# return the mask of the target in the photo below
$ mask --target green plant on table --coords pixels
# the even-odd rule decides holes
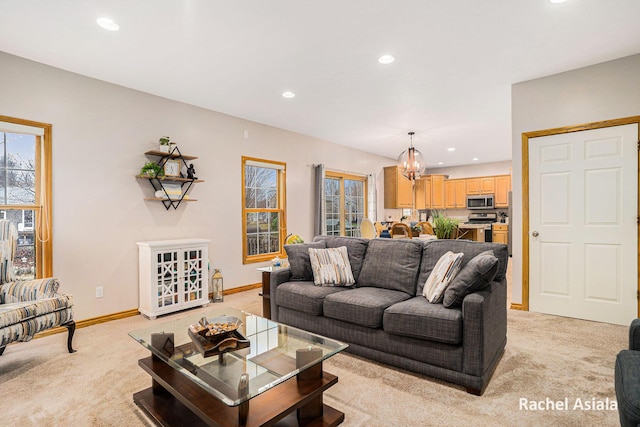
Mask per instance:
[[[164,177],[164,171],[162,167],[158,164],[154,162],[148,162],[141,168],[140,175],[149,178],[159,178]]]
[[[446,217],[442,212],[436,211],[433,215],[433,228],[437,238],[440,239],[448,239],[452,238],[453,231],[455,230],[459,223],[459,221],[453,218]]]
[[[168,146],[170,142],[170,137],[166,136],[162,136],[164,137],[159,138],[159,144],[162,145],[166,145]]]

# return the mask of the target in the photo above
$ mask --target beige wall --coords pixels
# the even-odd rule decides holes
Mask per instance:
[[[259,282],[261,277],[255,268],[266,264],[242,265],[241,214],[241,155],[287,162],[287,193],[288,231],[312,239],[312,164],[324,163],[327,168],[364,174],[373,173],[378,177],[378,194],[382,194],[382,167],[395,161],[309,137],[169,100],[53,68],[0,52],[0,80],[2,87],[0,114],[53,124],[53,206],[54,274],[62,280],[62,291],[74,294],[77,320],[133,309],[138,307],[138,268],[137,241],[195,237],[211,239],[209,249],[212,266],[222,268],[226,287],[231,288]],[[194,163],[198,177],[207,181],[194,186],[190,196],[199,200],[167,211],[160,202],[146,202],[142,199],[153,195],[149,182],[133,178],[147,159],[143,152],[156,147],[157,138],[169,134],[183,153],[198,156]],[[104,286],[104,298],[95,299],[96,286]],[[381,216],[382,202],[377,206]]]
[[[498,175],[507,175],[511,174],[512,161],[503,161],[501,162],[497,162],[456,166],[437,168],[431,168],[426,171],[427,174],[436,174],[447,175],[449,179],[467,178]]]
[[[522,302],[522,166],[521,134],[527,132],[640,115],[640,54],[538,79],[512,85],[512,143],[513,165],[513,217],[510,222],[513,229],[513,302],[518,303]]]

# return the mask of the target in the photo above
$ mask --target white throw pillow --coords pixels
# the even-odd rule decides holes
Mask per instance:
[[[350,286],[354,284],[355,280],[351,269],[346,246],[335,248],[318,249],[308,248],[314,279],[314,284],[321,286]]]
[[[447,287],[459,271],[464,254],[462,253],[455,253],[448,251],[439,259],[424,285],[423,296],[431,303],[437,303],[441,302]]]

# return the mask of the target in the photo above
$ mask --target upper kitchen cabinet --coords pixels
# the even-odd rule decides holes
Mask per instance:
[[[444,189],[445,175],[426,175],[415,181],[415,185],[416,209],[444,209]]]
[[[508,194],[511,189],[511,175],[504,175],[500,176],[495,176],[495,196],[494,203],[496,208],[504,208],[508,207]]]
[[[395,208],[413,208],[413,194],[411,181],[404,177],[397,166],[384,167],[384,208],[388,209]]]
[[[466,190],[467,194],[475,195],[480,194],[495,194],[495,177],[491,176],[489,177],[471,178],[466,180]]]
[[[444,189],[445,175],[430,175],[431,181],[431,209],[444,209],[445,205],[445,187]]]
[[[431,209],[432,203],[432,196],[431,198],[432,186],[431,177],[427,176],[416,180],[415,185],[415,193],[416,209]]]
[[[451,180],[446,180],[444,184],[445,186],[445,206],[447,209],[460,208],[466,208],[467,183],[467,179],[453,179]]]

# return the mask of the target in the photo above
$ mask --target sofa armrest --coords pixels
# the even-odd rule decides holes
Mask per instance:
[[[629,350],[640,350],[640,319],[634,319],[631,323],[629,330]]]
[[[60,285],[57,278],[45,278],[43,279],[39,279],[27,281],[8,282],[0,285],[1,300],[5,303],[12,303],[30,301],[49,298],[56,296]]]
[[[285,267],[287,268],[278,269],[270,273],[270,291],[269,289],[270,297],[271,319],[278,322],[278,306],[275,298],[277,287],[281,284],[290,281],[291,275],[291,271],[289,267]]]
[[[467,295],[463,301],[462,309],[463,323],[463,371],[471,375],[481,376],[487,371],[496,357],[502,352],[506,344],[507,323],[506,278],[498,282],[492,282],[489,289]]]

